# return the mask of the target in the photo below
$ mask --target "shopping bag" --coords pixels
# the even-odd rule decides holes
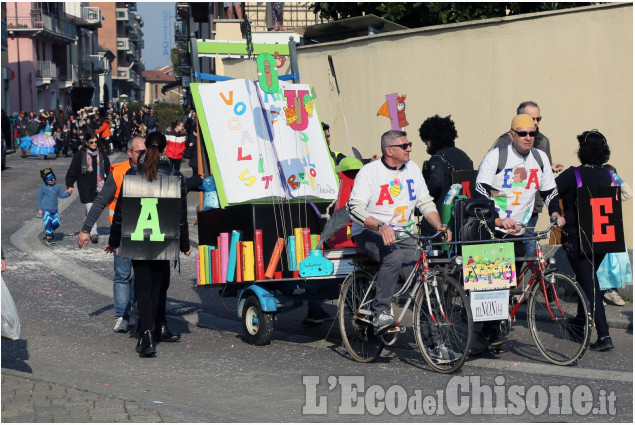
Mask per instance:
[[[1,336],[16,340],[20,338],[20,321],[18,315],[17,310],[9,291],[1,276],[0,279],[2,288],[1,291]]]

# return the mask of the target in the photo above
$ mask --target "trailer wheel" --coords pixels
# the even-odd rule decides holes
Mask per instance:
[[[242,324],[244,337],[248,343],[256,345],[264,345],[270,343],[271,336],[273,331],[273,314],[263,312],[261,308],[260,303],[257,297],[252,295],[247,298],[242,311]]]

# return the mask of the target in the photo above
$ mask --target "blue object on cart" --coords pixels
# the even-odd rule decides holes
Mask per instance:
[[[204,191],[203,202],[203,211],[206,211],[210,209],[216,209],[220,208],[217,191],[215,183],[214,177],[210,175],[204,179],[202,184],[198,188]]]
[[[301,277],[326,276],[331,276],[334,271],[334,266],[333,262],[324,257],[323,258],[322,250],[311,250],[309,256],[299,263],[299,273]]]

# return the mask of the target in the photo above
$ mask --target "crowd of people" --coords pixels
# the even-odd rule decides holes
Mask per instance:
[[[137,351],[143,358],[156,354],[156,342],[176,342],[181,338],[169,330],[165,317],[165,301],[170,279],[167,262],[125,259],[119,256],[121,225],[120,197],[124,175],[140,175],[150,182],[159,182],[168,176],[178,176],[182,185],[181,236],[180,251],[188,255],[186,192],[199,189],[203,181],[196,167],[196,112],[188,109],[182,119],[174,121],[164,132],[158,131],[154,111],[145,109],[132,114],[125,103],[119,113],[110,106],[100,111],[95,108],[86,108],[68,116],[61,107],[54,112],[21,113],[15,118],[18,137],[54,129],[55,155],[74,155],[65,177],[66,190],[59,185],[51,168],[42,169],[43,183],[38,194],[38,212],[43,217],[46,242],[54,244],[54,231],[60,223],[56,200],[70,196],[76,183],[87,216],[76,240],[79,247],[98,242],[96,223],[101,212],[108,206],[112,228],[106,251],[114,253],[113,293],[116,318],[114,332],[125,332],[136,324],[137,312],[140,319]],[[549,140],[540,130],[540,109],[534,101],[519,104],[509,130],[496,140],[479,165],[473,196],[492,199],[497,196],[498,214],[494,221],[497,233],[513,239],[530,233],[543,209],[564,228],[563,248],[589,301],[599,337],[590,350],[605,351],[613,348],[604,310],[605,301],[618,305],[625,304],[614,289],[625,285],[618,277],[608,275],[614,281],[600,285],[597,272],[605,255],[600,254],[591,259],[581,254],[578,244],[576,189],[585,185],[606,186],[624,184],[615,171],[606,167],[610,154],[609,142],[598,130],[585,131],[577,137],[580,166],[567,168],[552,161]],[[413,146],[404,131],[389,130],[381,138],[381,154],[362,161],[348,203],[349,212],[353,221],[352,238],[370,258],[382,264],[377,280],[374,323],[378,332],[395,324],[391,309],[391,300],[399,275],[407,275],[416,261],[415,247],[410,239],[401,240],[395,235],[394,228],[410,225],[410,220],[398,220],[417,210],[424,216],[420,232],[430,234],[446,229],[440,214],[443,201],[450,188],[452,171],[474,171],[474,162],[454,144],[458,134],[451,118],[436,115],[426,119],[418,130],[430,158],[420,169],[410,158]],[[479,333],[484,346],[500,349],[505,340],[496,321],[484,323]],[[308,321],[315,325],[332,318],[317,301],[309,304]],[[515,245],[516,256],[535,256],[534,245],[518,241]],[[384,182],[402,181],[408,188],[388,196]],[[112,165],[107,155],[116,150],[126,150],[129,159]],[[183,158],[190,158],[194,176],[186,179],[179,171]],[[441,361],[452,354],[441,343],[434,351]],[[331,152],[336,164],[347,159],[341,153]],[[323,123],[323,130],[330,150],[330,128]],[[65,136],[69,131],[82,137],[75,142]],[[400,215],[395,214],[395,206],[402,209]],[[563,212],[558,201],[563,200]]]
[[[552,161],[549,140],[539,129],[542,118],[537,102],[529,101],[520,104],[508,130],[496,140],[479,165],[473,197],[495,200],[494,232],[498,238],[506,237],[511,241],[531,234],[544,204],[550,217],[563,227],[563,249],[589,302],[598,338],[589,348],[594,351],[613,350],[604,308],[605,302],[624,306],[624,301],[614,289],[624,286],[624,276],[607,274],[600,277],[610,280],[601,286],[598,272],[605,254],[585,255],[579,250],[576,191],[578,187],[623,185],[623,181],[607,164],[610,157],[610,148],[604,135],[597,130],[586,131],[577,137],[579,148],[577,152],[581,165],[567,168]],[[396,237],[395,229],[412,226],[410,218],[416,209],[424,218],[420,232],[430,235],[446,229],[440,218],[441,206],[452,185],[452,171],[473,171],[473,163],[466,153],[454,146],[458,134],[451,118],[436,115],[425,120],[418,131],[431,157],[423,164],[423,172],[410,158],[413,146],[404,131],[390,130],[381,136],[381,160],[364,165],[356,176],[348,207],[353,222],[352,233],[353,239],[362,251],[381,266],[376,279],[377,285],[373,311],[375,332],[396,326],[390,306],[398,277],[406,278],[418,258],[411,240]],[[500,321],[488,321],[479,326],[478,339],[484,349],[501,350],[507,340],[501,331]],[[518,239],[513,246],[517,257],[536,256],[535,244]],[[437,341],[432,354],[439,361],[448,361],[454,354],[442,341]],[[407,189],[388,193],[388,183],[402,181]],[[572,328],[578,325],[574,317],[570,319]],[[452,233],[447,230],[447,241],[452,240]],[[561,199],[564,206],[564,217],[559,204]]]
[[[157,122],[154,110],[145,106],[137,111],[130,110],[127,102],[123,102],[120,108],[114,106],[110,101],[107,107],[100,108],[89,106],[81,108],[74,112],[69,107],[65,108],[61,104],[55,111],[47,111],[40,109],[37,113],[21,111],[9,117],[14,129],[13,136],[22,151],[22,157],[26,157],[28,153],[35,155],[41,155],[45,160],[50,155],[67,157],[77,153],[85,139],[87,134],[95,133],[104,145],[108,154],[118,151],[125,152],[127,140],[136,135],[143,136],[157,130]]]

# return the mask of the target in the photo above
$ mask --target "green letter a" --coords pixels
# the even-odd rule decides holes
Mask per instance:
[[[135,231],[131,235],[131,240],[136,241],[144,241],[144,229],[151,229],[150,242],[160,242],[164,241],[164,234],[160,232],[157,207],[158,202],[158,198],[141,198],[141,210]]]

